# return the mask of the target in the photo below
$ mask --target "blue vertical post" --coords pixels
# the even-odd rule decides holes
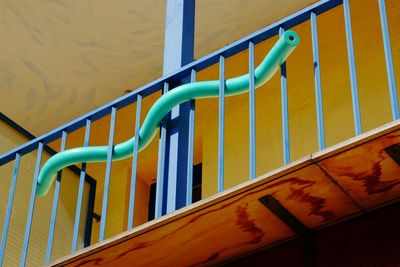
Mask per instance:
[[[388,23],[387,19],[386,10],[385,0],[379,0],[379,5],[381,25],[385,56],[386,65],[388,81],[390,97],[392,116],[393,120],[399,119],[399,112],[397,92],[395,77],[393,65],[392,54],[391,50],[390,37],[388,27]]]
[[[38,148],[35,169],[34,174],[31,194],[30,199],[27,219],[24,239],[21,258],[20,265],[22,267],[26,265],[26,261],[30,236],[31,229],[34,211],[35,202],[36,196],[37,182],[38,176],[40,169],[42,155],[43,147],[43,143],[40,142],[38,145]]]
[[[54,192],[52,210],[50,223],[48,239],[45,258],[45,264],[49,264],[51,259],[52,247],[54,235],[56,221],[58,208],[60,190],[61,184],[61,180],[62,170],[57,173],[57,178],[55,184],[55,188]],[[66,142],[67,132],[63,130],[62,134],[60,151],[64,151],[66,146]]]
[[[108,203],[109,191],[110,181],[112,162],[113,150],[114,145],[113,145],[115,129],[116,111],[116,107],[112,107],[111,110],[110,126],[108,146],[107,161],[106,166],[106,170],[104,186],[103,190],[104,190],[103,194],[102,211],[102,215],[100,225],[99,237],[99,241],[103,241],[105,236],[105,231],[107,215]]]
[[[319,150],[324,149],[325,147],[325,143],[324,120],[323,115],[322,92],[321,86],[320,69],[319,51],[318,40],[318,36],[317,23],[316,14],[312,11],[310,15],[311,27],[312,46],[313,56],[314,78],[315,89],[316,107],[317,120],[318,142],[318,146]]]
[[[188,148],[189,122],[189,116],[192,104],[188,101],[172,109],[170,119],[167,123],[167,133],[166,148],[165,169],[166,175],[164,183],[168,187],[167,194],[162,195],[166,202],[166,213],[171,212],[186,205],[187,187]],[[163,74],[166,75],[193,61],[194,49],[194,30],[195,0],[167,0],[164,55]],[[178,83],[180,81],[173,81]]]
[[[283,152],[284,164],[286,164],[290,163],[290,141],[289,130],[288,109],[288,103],[287,82],[286,67],[286,63],[284,62],[281,66],[281,89],[282,123],[283,145]],[[284,32],[284,30],[281,26],[279,29],[279,33],[280,37]]]
[[[225,96],[225,58],[221,54],[219,61],[219,120],[218,143],[218,192],[224,191],[224,130],[225,130],[224,126],[225,104],[224,100]]]
[[[348,60],[350,76],[351,88],[352,99],[353,113],[355,129],[355,134],[358,135],[362,133],[362,129],[360,112],[359,101],[358,88],[356,72],[353,41],[352,32],[351,20],[349,0],[343,0],[344,15],[345,21],[345,26],[347,46],[348,56]]]
[[[194,147],[194,133],[195,127],[194,129],[195,115],[195,101],[191,99],[190,104],[189,123],[188,144],[188,153],[187,170],[186,201],[186,205],[190,205],[192,203],[193,185],[193,169]],[[196,71],[192,69],[191,74],[191,82],[195,82],[196,80]]]
[[[75,220],[74,224],[73,237],[71,251],[71,253],[74,253],[77,249],[79,233],[80,224],[81,216],[82,203],[83,199],[84,187],[86,172],[86,163],[82,163],[79,182],[77,200],[75,215]],[[91,124],[91,120],[87,118],[86,123],[84,141],[83,147],[87,147],[89,144],[90,132]]]
[[[139,94],[137,95],[136,106],[135,130],[135,135],[133,153],[132,171],[131,176],[130,193],[129,206],[128,217],[127,228],[128,230],[132,229],[133,225],[134,212],[135,202],[137,173],[138,159],[138,150],[139,136],[140,120],[141,114],[142,96]]]
[[[19,169],[20,159],[20,154],[17,153],[15,159],[13,173],[9,194],[6,212],[6,215],[4,221],[2,236],[0,248],[0,266],[2,266],[5,253],[6,243],[7,243],[7,239],[9,228],[9,224],[11,217],[12,210],[13,204],[17,178]]]
[[[249,148],[250,154],[250,179],[254,179],[256,176],[256,146],[255,111],[255,86],[254,53],[254,43],[249,41],[249,132],[250,150]]]
[[[160,130],[159,146],[158,151],[158,155],[157,178],[156,190],[155,211],[155,218],[161,217],[165,212],[163,208],[166,201],[164,201],[165,197],[164,198],[165,180],[165,164],[166,150],[167,128],[167,117],[162,122]],[[167,93],[169,89],[168,83],[164,83],[163,94]]]

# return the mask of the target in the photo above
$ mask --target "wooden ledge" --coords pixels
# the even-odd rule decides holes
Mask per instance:
[[[275,199],[309,229],[315,230],[336,223],[399,199],[400,195],[400,166],[386,153],[385,148],[400,143],[400,121],[396,121],[309,156],[211,197],[123,233],[54,262],[52,266],[165,266],[200,266],[214,265],[276,243],[296,237],[296,233],[259,201],[262,196],[270,195]]]

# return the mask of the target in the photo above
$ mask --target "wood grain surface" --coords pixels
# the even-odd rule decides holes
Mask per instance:
[[[271,195],[309,228],[314,229],[335,223],[375,207],[396,199],[400,196],[400,183],[399,172],[400,168],[384,150],[387,147],[400,142],[399,122],[395,122],[338,145],[334,149],[330,149],[305,158],[297,162],[226,191],[222,193],[125,233],[54,263],[55,266],[203,266],[214,265],[269,245],[295,237],[294,232],[269,210],[259,202],[259,198],[266,195]]]

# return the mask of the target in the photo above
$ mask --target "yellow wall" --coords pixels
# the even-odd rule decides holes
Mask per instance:
[[[326,140],[326,145],[330,146],[354,136],[353,120],[343,13],[343,8],[340,6],[318,17],[318,22],[322,87]],[[373,1],[351,0],[351,6],[355,51],[363,129],[367,131],[391,120],[386,73],[381,36],[378,5]],[[287,62],[289,105],[289,116],[291,148],[291,159],[295,160],[307,154],[318,150],[311,40],[310,23],[306,22],[294,28],[301,37],[301,43]],[[281,118],[280,75],[275,75],[272,80],[256,91],[257,163],[257,176],[283,165]],[[225,133],[225,189],[249,179],[248,113],[248,94],[226,98]],[[211,195],[217,192],[218,145],[218,99],[203,99],[196,101],[195,152],[195,163],[203,162],[203,198]],[[132,160],[128,159],[120,162],[114,162],[111,175],[110,195],[107,219],[106,238],[126,230],[130,177]],[[156,138],[147,149],[140,153],[138,172],[138,187],[135,216],[135,226],[147,220],[147,203],[150,184],[156,180],[158,142]],[[399,55],[400,31],[395,27],[400,15],[400,4],[393,0],[388,0],[387,4],[396,74],[400,68]],[[133,136],[135,110],[135,104],[117,112],[117,118],[115,144]],[[248,66],[248,53],[245,51],[226,60],[226,74],[227,78],[246,73]],[[90,145],[103,145],[108,143],[109,116],[95,122],[92,126]],[[96,197],[96,212],[101,214],[102,190],[105,172],[105,163],[89,164],[88,172],[99,181]],[[255,52],[257,65],[278,39],[275,37],[257,45]],[[214,65],[198,73],[198,80],[218,79],[218,65]],[[152,104],[161,95],[157,93],[144,99],[142,114],[142,122]],[[82,145],[84,128],[68,137],[72,147]],[[93,242],[97,241],[99,223],[94,223]]]
[[[354,44],[363,131],[370,130],[391,120],[389,97],[377,1],[351,0],[351,7],[353,26]],[[343,13],[343,7],[340,6],[318,17],[323,102],[326,138],[326,145],[330,146],[354,136],[353,120]],[[301,37],[301,44],[290,57],[287,63],[287,76],[291,159],[295,160],[318,150],[316,120],[310,23],[306,22],[294,28]],[[280,80],[277,74],[272,80],[256,91],[257,176],[283,165],[281,118]],[[248,94],[226,98],[225,106],[225,189],[247,180],[249,176],[248,111]],[[217,192],[218,148],[218,99],[196,101],[196,133],[203,135],[203,197],[209,196]],[[396,73],[400,72],[399,52],[400,31],[395,26],[400,16],[400,5],[398,1],[387,1],[388,12],[392,42],[392,47]],[[248,72],[248,53],[246,51],[226,60],[226,74],[227,78]],[[255,46],[256,64],[259,63],[277,39],[276,37]],[[218,79],[218,67],[217,65],[198,73],[199,80]]]
[[[20,261],[27,217],[36,159],[36,151],[27,155],[21,157],[20,164],[20,168],[18,173],[12,213],[4,261],[4,266],[18,266]],[[71,249],[73,228],[74,224],[78,182],[78,176],[66,168],[63,172],[60,195],[53,247],[53,259],[69,254]],[[36,198],[27,262],[27,266],[41,266],[44,261],[47,243],[54,188],[45,198]],[[0,229],[3,229],[5,214],[13,170],[13,162],[0,166]],[[5,123],[0,120],[0,148],[3,153],[28,141],[27,139]],[[79,244],[82,246],[87,206],[88,192],[88,187],[85,185],[84,200],[79,236]],[[49,153],[43,152],[42,163],[49,158]]]

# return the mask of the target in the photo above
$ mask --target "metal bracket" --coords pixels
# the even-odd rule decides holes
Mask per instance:
[[[101,215],[97,214],[98,213],[93,212],[93,218],[97,221],[95,222],[99,222],[101,219]]]
[[[398,144],[394,144],[384,149],[391,158],[400,166],[400,145]]]
[[[259,197],[259,201],[268,209],[272,212],[284,223],[296,233],[300,238],[303,244],[304,254],[304,266],[315,266],[314,259],[314,245],[313,232],[308,228],[298,219],[292,214],[280,203],[271,195],[267,195],[260,198]]]

